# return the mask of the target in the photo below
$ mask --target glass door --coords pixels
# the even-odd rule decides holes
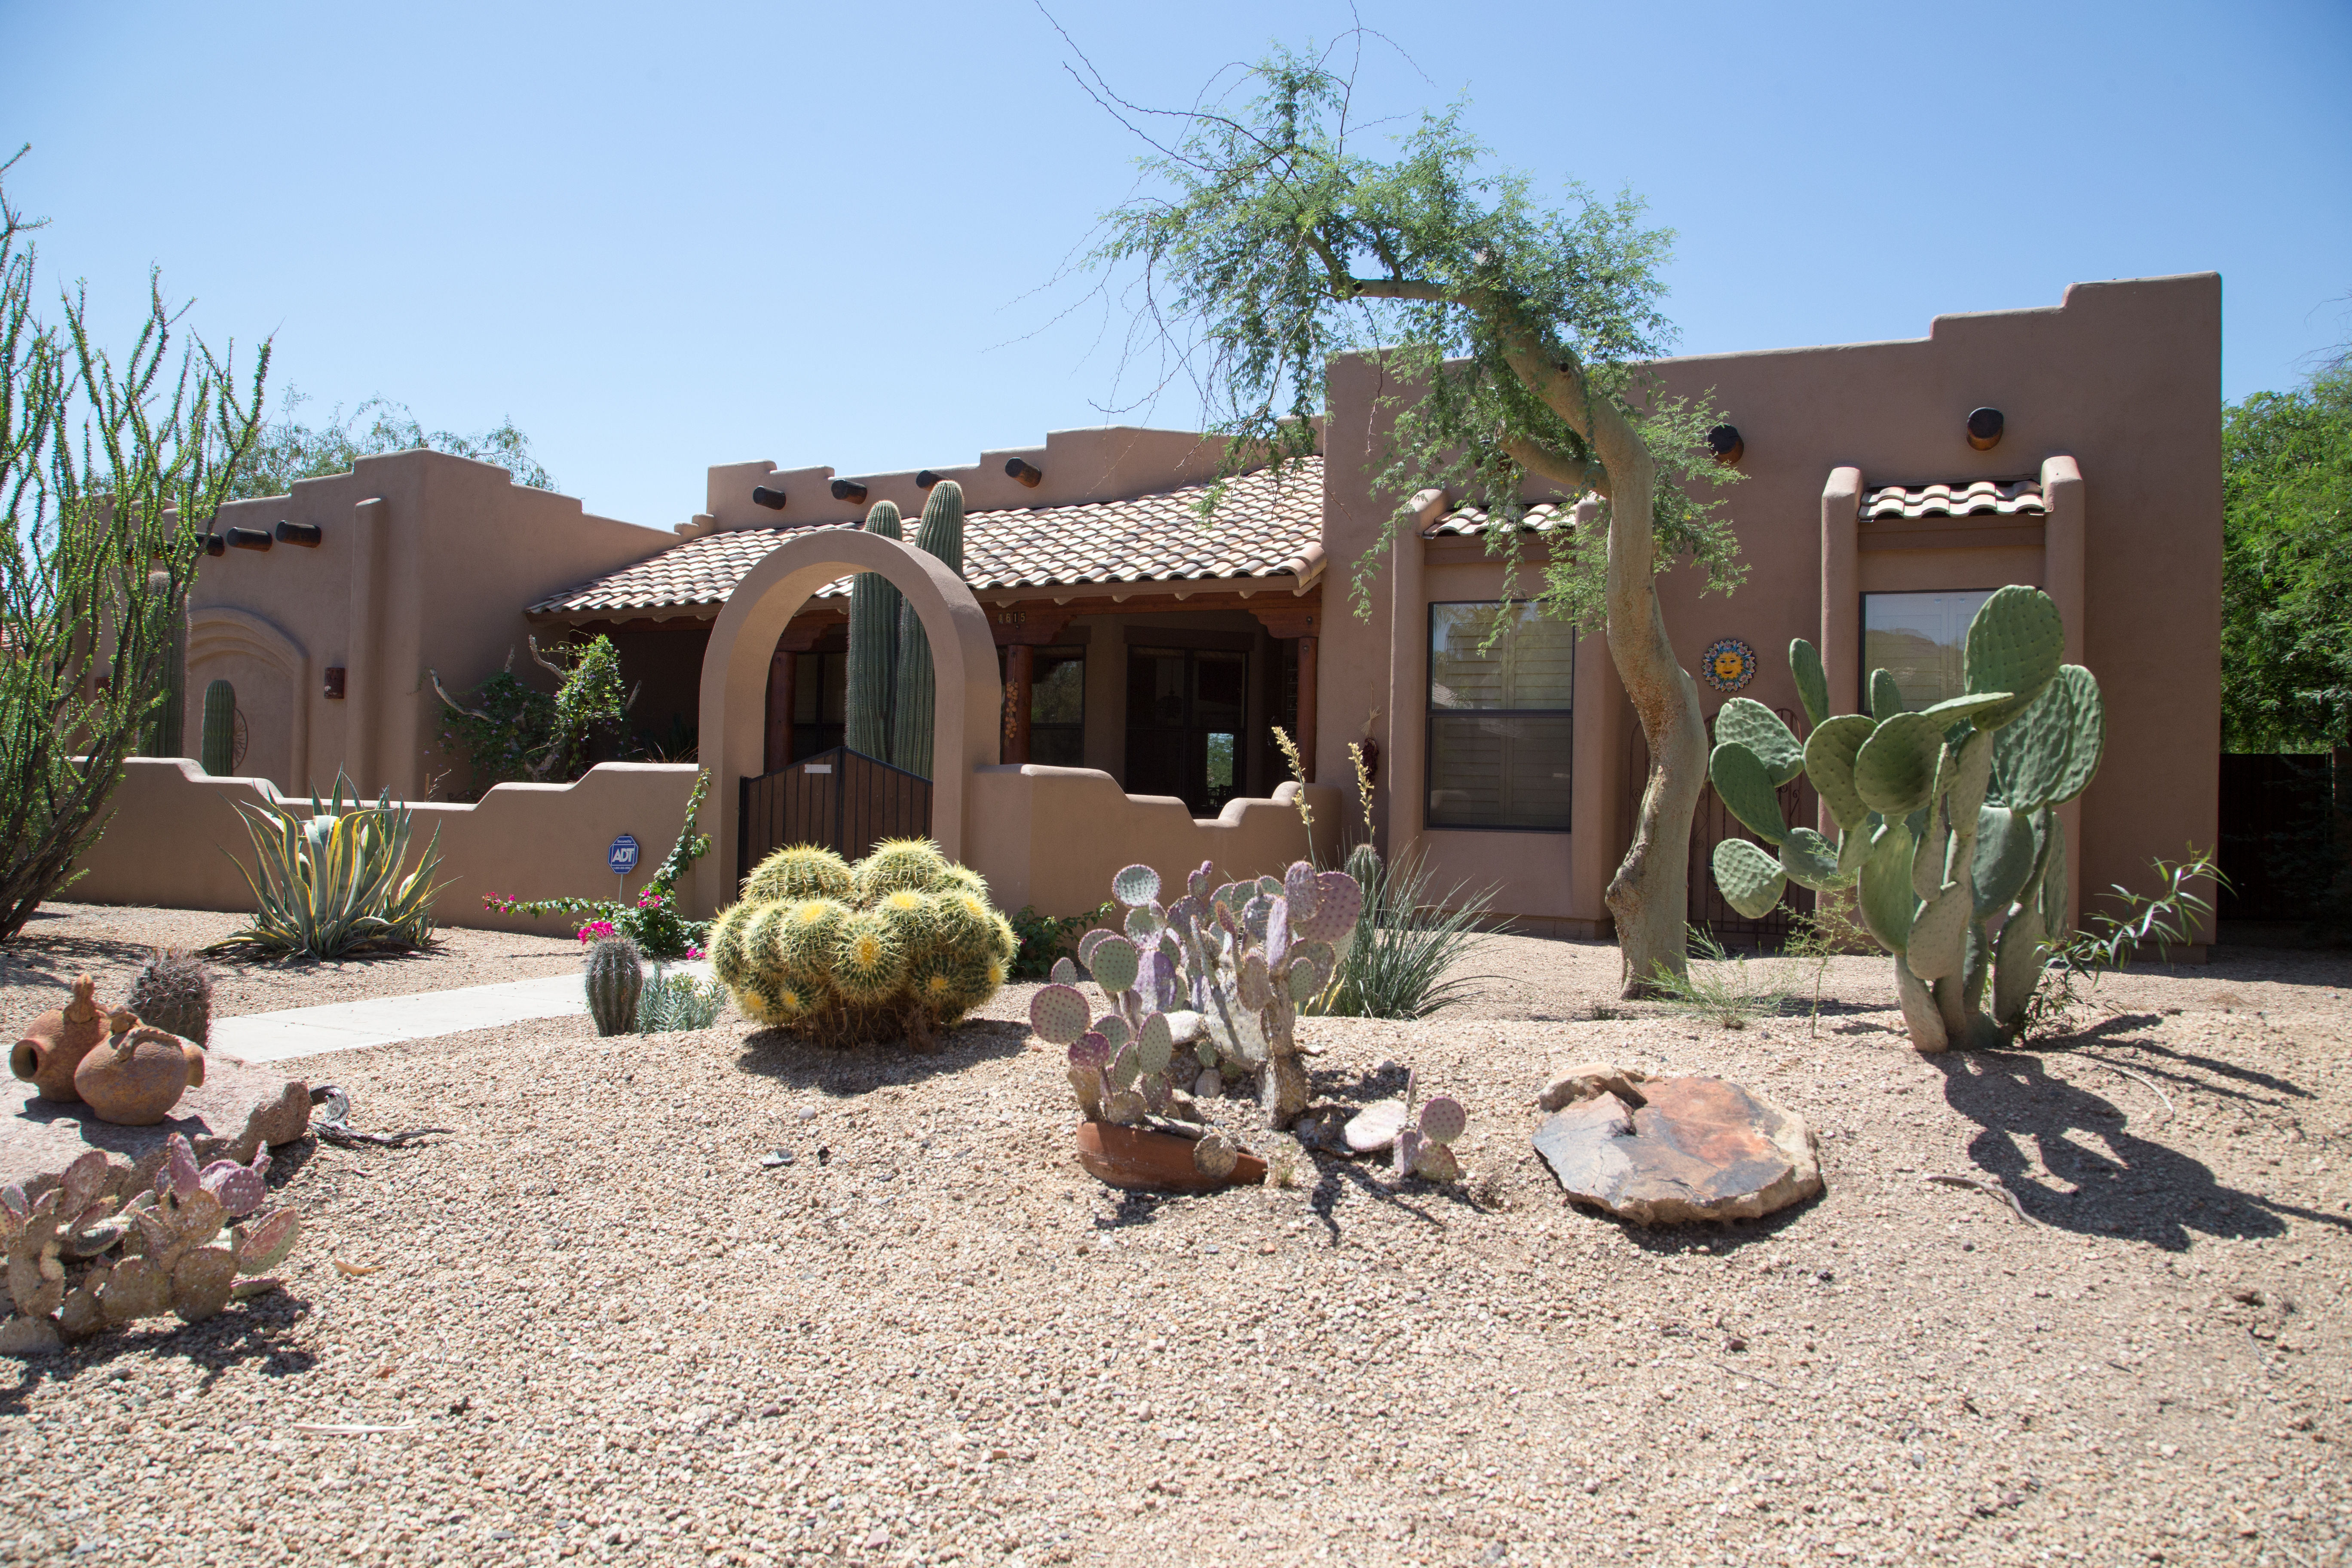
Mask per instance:
[[[1223,650],[1134,647],[1129,649],[1126,789],[1130,794],[1177,796],[1198,816],[1213,816],[1244,788],[1240,740],[1244,732],[1249,656]]]

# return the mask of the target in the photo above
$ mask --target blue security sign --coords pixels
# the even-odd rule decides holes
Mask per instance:
[[[613,841],[608,851],[608,867],[614,875],[625,876],[636,868],[640,855],[640,843],[631,835],[624,832]]]

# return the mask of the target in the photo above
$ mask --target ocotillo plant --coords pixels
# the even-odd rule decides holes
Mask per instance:
[[[2098,683],[2086,668],[2061,663],[2064,631],[2057,607],[2041,590],[2014,584],[1994,593],[1971,621],[1963,658],[1966,693],[1918,711],[1904,711],[1893,678],[1882,668],[1870,678],[1873,714],[1832,716],[1819,652],[1802,638],[1790,644],[1791,668],[1813,729],[1801,744],[1769,708],[1735,698],[1718,714],[1709,774],[1724,805],[1777,854],[1745,839],[1726,839],[1714,849],[1714,873],[1728,904],[1752,919],[1773,908],[1790,879],[1819,892],[1858,885],[1860,913],[1870,934],[1895,955],[1898,994],[1914,1046],[1923,1051],[2004,1042],[2021,1030],[2050,950],[2067,939],[2065,845],[2054,807],[2081,795],[2100,765],[2105,713]],[[1837,842],[1784,821],[1774,792],[1802,773],[1809,778],[1840,831]],[[1989,978],[1993,1007],[1982,1010]]]
[[[929,642],[912,605],[902,603],[898,614],[896,697],[893,710],[893,746],[890,759],[897,766],[927,777],[931,775],[936,671]],[[961,576],[963,564],[962,546],[963,497],[959,484],[942,479],[933,486],[925,506],[916,542],[918,549],[937,558]]]
[[[849,749],[886,762],[891,760],[889,707],[895,694],[898,642],[898,623],[903,595],[878,572],[856,574],[851,590],[848,659],[846,677],[845,743]],[[895,540],[901,539],[901,518],[897,505],[882,500],[870,508],[864,530]]]
[[[1299,1005],[1328,985],[1336,961],[1331,942],[1353,931],[1363,900],[1360,887],[1344,872],[1322,872],[1301,860],[1283,877],[1213,886],[1209,862],[1190,874],[1187,895],[1164,909],[1158,900],[1160,879],[1149,865],[1127,867],[1114,878],[1114,895],[1128,910],[1122,934],[1093,931],[1081,942],[1080,956],[1114,1005],[1088,1029],[1085,997],[1074,986],[1075,966],[1056,965],[1055,981],[1033,997],[1031,1020],[1043,1039],[1069,1047],[1073,1087],[1089,1117],[1129,1122],[1161,1107],[1152,1102],[1155,1083],[1163,1094],[1174,1086],[1173,1047],[1190,1045],[1198,1062],[1230,1077],[1255,1076],[1269,1128],[1286,1131],[1306,1107],[1309,1090],[1294,1033]]]

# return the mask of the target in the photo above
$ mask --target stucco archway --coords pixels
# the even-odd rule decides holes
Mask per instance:
[[[847,572],[877,572],[898,588],[916,612],[930,646],[937,679],[931,835],[951,858],[967,855],[972,769],[995,763],[1000,697],[993,641],[985,615],[961,577],[938,559],[898,541],[855,529],[811,530],[775,547],[738,584],[712,628],[702,663],[698,724],[699,758],[711,775],[711,788],[699,820],[712,847],[696,867],[696,905],[706,915],[735,900],[740,779],[760,774],[764,763],[764,703],[771,658],[790,619],[812,595]]]
[[[283,742],[284,756],[247,757],[250,773],[268,778],[287,794],[299,794],[308,789],[310,677],[308,654],[291,636],[268,618],[247,610],[217,605],[191,610],[187,641],[187,733],[200,732],[203,691],[215,674],[233,674],[241,661],[281,673],[287,687],[283,692],[264,694],[247,688],[247,699],[278,698],[283,704],[289,731]],[[248,713],[278,706],[264,700],[246,708]],[[194,740],[184,738],[183,750],[200,756]]]

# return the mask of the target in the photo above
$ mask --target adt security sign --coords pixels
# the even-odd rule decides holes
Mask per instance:
[[[635,868],[640,856],[640,843],[631,835],[624,833],[613,841],[608,851],[608,866],[614,874],[624,877]]]

